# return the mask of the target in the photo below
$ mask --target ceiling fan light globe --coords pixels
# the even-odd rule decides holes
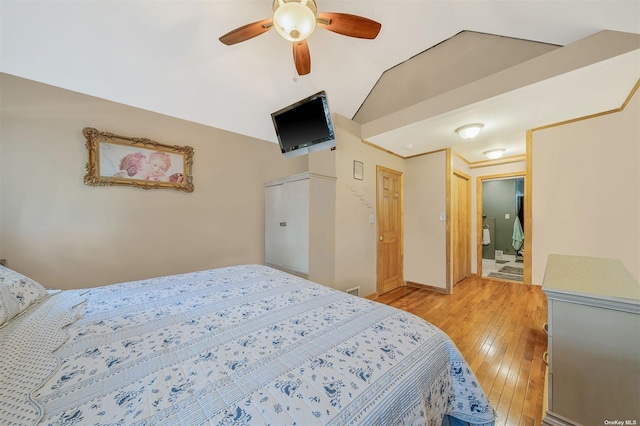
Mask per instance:
[[[274,12],[273,19],[275,29],[284,38],[292,42],[301,41],[309,37],[314,30],[316,25],[316,17],[314,11],[304,4],[297,2],[286,2],[278,7]]]

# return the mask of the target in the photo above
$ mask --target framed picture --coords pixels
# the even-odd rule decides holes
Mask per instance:
[[[363,180],[363,163],[359,161],[354,160],[353,171],[353,177],[354,179]]]
[[[193,148],[188,146],[167,145],[145,138],[132,138],[120,136],[87,127],[83,129],[88,153],[84,183],[91,186],[104,186],[123,185],[146,189],[166,188],[193,192],[194,188],[192,174]]]

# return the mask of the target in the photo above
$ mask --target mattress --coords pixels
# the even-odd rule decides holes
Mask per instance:
[[[142,425],[441,425],[443,420],[477,424],[494,424],[495,414],[475,376],[449,337],[435,326],[414,315],[376,302],[353,296],[262,265],[241,265],[80,290],[66,290],[49,295],[0,329],[0,417],[2,424],[28,425],[119,424]]]

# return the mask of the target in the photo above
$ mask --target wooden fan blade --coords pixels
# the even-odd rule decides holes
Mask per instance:
[[[272,18],[254,22],[243,26],[229,32],[218,39],[225,45],[233,45],[250,39],[269,31],[273,26]]]
[[[370,39],[375,39],[381,28],[381,24],[370,19],[355,15],[340,13],[327,12],[329,13],[319,13],[317,20],[317,25],[330,31],[343,35],[357,38]]]
[[[306,40],[299,42],[293,42],[293,55],[296,68],[299,75],[305,75],[310,73],[311,67],[311,61],[309,48]]]

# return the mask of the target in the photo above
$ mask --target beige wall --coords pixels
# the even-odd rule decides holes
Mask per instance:
[[[264,182],[306,171],[336,176],[335,287],[342,290],[360,285],[362,295],[376,293],[376,224],[369,224],[369,215],[376,215],[376,164],[403,172],[405,185],[405,279],[446,289],[446,224],[438,218],[446,209],[446,156],[444,152],[404,160],[361,142],[359,124],[334,114],[338,145],[336,150],[285,160],[274,144],[2,74],[0,89],[2,93],[0,132],[0,258],[6,258],[9,266],[55,288],[77,288],[241,263],[262,263],[264,259]],[[548,253],[560,253],[620,258],[636,279],[640,274],[640,204],[638,94],[623,112],[534,132],[533,153],[533,283],[541,284]],[[127,187],[86,187],[82,182],[87,155],[81,130],[86,125],[126,136],[137,136],[194,147],[194,194],[165,190],[146,191]],[[524,171],[524,162],[473,169],[453,155],[453,167],[472,177],[472,272],[476,272],[476,177]],[[353,179],[353,160],[364,162],[364,180]],[[613,142],[617,149],[607,154]]]
[[[79,288],[242,263],[264,263],[264,182],[308,170],[307,156],[285,160],[274,144],[37,83],[0,73],[0,90],[2,94],[0,132],[0,257],[6,258],[9,266],[49,286],[61,288]],[[193,193],[170,190],[144,190],[127,187],[90,187],[83,184],[87,154],[81,129],[88,126],[125,136],[150,138],[166,144],[190,145],[195,149],[193,172],[195,188]]]
[[[405,280],[443,289],[447,289],[446,264],[446,221],[440,221],[439,214],[447,212],[446,200],[447,160],[446,152],[442,151],[407,160],[405,186]],[[525,172],[526,165],[524,161],[476,168],[471,168],[469,164],[452,154],[452,172],[457,171],[469,176],[471,181],[471,273],[477,273],[477,192],[476,183],[477,177],[517,172]]]
[[[366,296],[376,292],[377,227],[375,223],[376,213],[376,166],[379,165],[399,171],[404,172],[404,160],[363,143],[360,138],[360,125],[342,116],[334,116],[334,123],[336,127],[337,148],[335,152],[336,188],[336,264],[335,289],[344,290],[360,285],[360,294]],[[358,180],[353,178],[353,160],[361,161],[364,166],[364,179]],[[374,215],[374,224],[369,224],[369,215]]]
[[[445,151],[421,156],[407,160],[405,183],[405,280],[412,282],[446,289],[446,220],[440,220],[440,213],[447,213],[446,198],[447,167],[446,166],[447,156]]]
[[[446,153],[442,151],[405,160],[363,143],[360,137],[361,126],[348,118],[334,114],[333,118],[336,131],[337,147],[335,151],[323,151],[309,155],[310,172],[330,175],[334,169],[337,177],[336,186],[335,263],[335,289],[344,290],[357,286],[361,287],[361,296],[376,293],[377,226],[369,223],[369,215],[376,217],[376,165],[404,172],[404,280],[446,289],[446,221],[440,221],[440,213],[446,213]],[[525,162],[471,169],[468,164],[452,156],[453,168],[472,176],[472,220],[475,227],[475,178],[480,175],[490,175],[525,170]],[[353,160],[362,161],[364,165],[364,180],[353,179]],[[472,234],[472,272],[476,271],[475,230]]]
[[[613,113],[533,132],[532,153],[533,186],[532,221],[533,230],[532,249],[533,283],[542,283],[548,254],[566,254],[619,259],[636,279],[640,280],[640,167],[640,127],[638,119],[640,115],[640,94],[636,93],[622,112]]]

